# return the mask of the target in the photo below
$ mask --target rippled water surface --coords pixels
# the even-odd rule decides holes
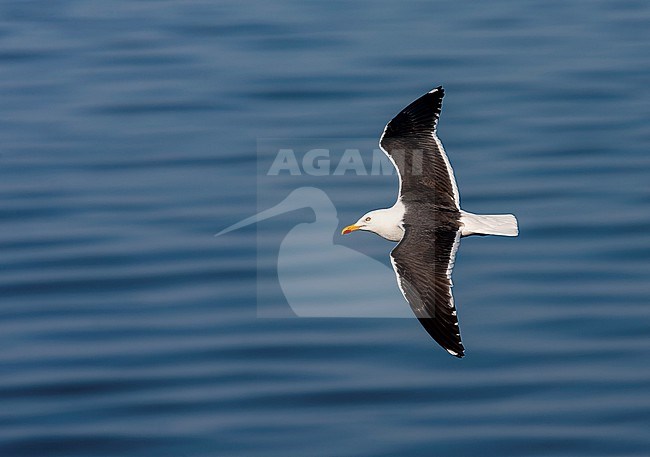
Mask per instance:
[[[358,1],[264,1],[3,1],[0,16],[0,455],[10,457],[181,456],[650,456],[650,168],[649,147],[650,7],[646,1],[497,1],[481,3]],[[465,210],[484,213],[515,212],[522,235],[516,239],[490,237],[463,240],[453,278],[467,357],[459,361],[438,348],[413,319],[259,318],[260,306],[286,308],[278,283],[276,257],[282,240],[296,224],[314,220],[309,210],[295,211],[214,239],[213,233],[257,212],[259,138],[323,138],[342,148],[342,138],[358,138],[364,148],[374,148],[385,123],[410,100],[442,83],[447,92],[439,131],[455,169]],[[307,185],[324,188],[338,210],[338,230],[371,209],[390,205],[395,198],[396,176],[283,177],[273,182],[281,190]],[[377,292],[372,276],[332,257],[323,269],[345,301],[360,302]],[[386,264],[392,244],[365,233],[333,240]],[[309,262],[314,253],[293,253],[292,262]],[[260,205],[274,204],[274,194],[263,194]],[[268,292],[259,304],[258,289]]]

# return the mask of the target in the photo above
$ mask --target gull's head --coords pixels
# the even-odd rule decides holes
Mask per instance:
[[[401,239],[403,232],[401,225],[401,214],[398,213],[391,209],[382,209],[369,212],[365,214],[355,223],[344,228],[341,233],[344,235],[359,230],[373,232],[387,239],[395,241]]]
[[[374,232],[377,227],[381,224],[382,217],[381,210],[376,210],[367,213],[360,218],[357,222],[344,228],[341,233],[344,235],[350,233],[354,231],[361,230]]]

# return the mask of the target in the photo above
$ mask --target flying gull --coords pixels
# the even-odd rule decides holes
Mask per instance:
[[[399,194],[396,202],[391,208],[374,210],[364,215],[354,224],[343,228],[342,235],[358,230],[370,231],[388,240],[399,242],[390,255],[399,288],[418,319],[430,336],[450,354],[459,358],[465,356],[461,338],[456,309],[451,291],[452,285],[451,274],[461,236],[480,235],[518,236],[518,227],[515,215],[478,215],[463,211],[460,207],[459,193],[452,168],[436,130],[445,90],[440,86],[423,95],[405,108],[387,124],[380,139],[380,147],[397,169],[399,178]]]

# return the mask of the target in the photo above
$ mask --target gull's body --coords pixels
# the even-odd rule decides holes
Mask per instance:
[[[461,237],[473,235],[491,235],[514,236],[518,234],[517,221],[513,215],[475,215],[462,210],[457,186],[451,165],[436,132],[444,91],[441,86],[414,101],[387,124],[380,140],[380,146],[397,169],[399,178],[399,193],[396,203],[390,208],[371,211],[343,230],[343,234],[358,230],[371,231],[391,241],[400,242],[391,253],[391,261],[397,277],[399,287],[416,316],[430,335],[448,352],[459,358],[464,354],[452,292],[451,272]]]

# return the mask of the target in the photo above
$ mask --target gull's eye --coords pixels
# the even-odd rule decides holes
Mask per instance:
[[[367,222],[369,222],[371,219],[371,217],[366,217],[365,220]]]

